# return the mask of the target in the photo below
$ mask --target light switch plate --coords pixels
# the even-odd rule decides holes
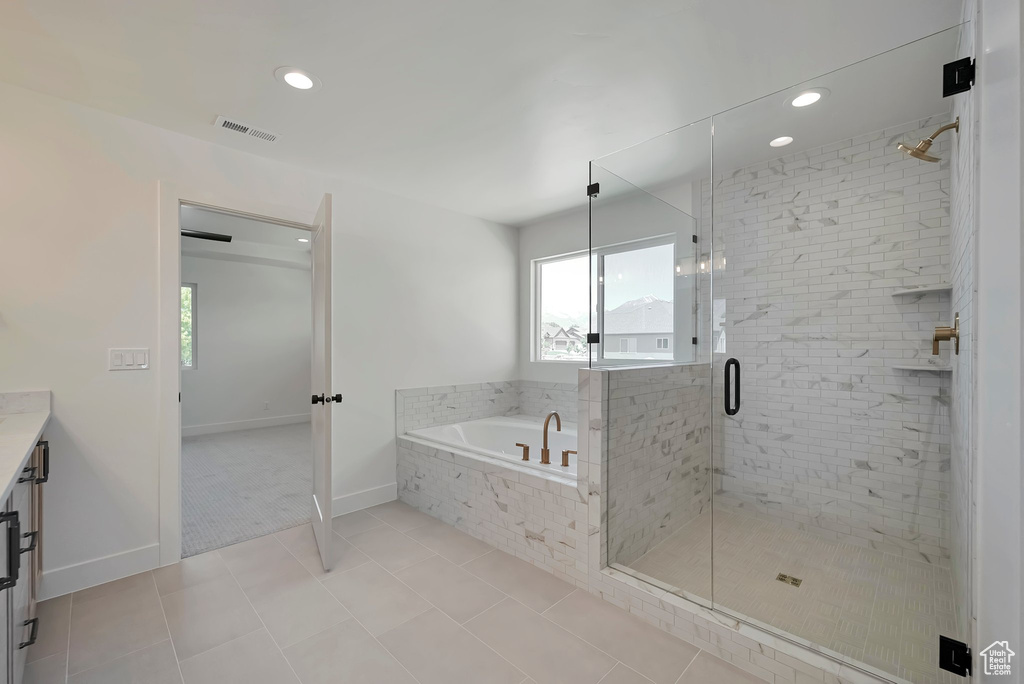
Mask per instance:
[[[145,370],[149,368],[149,348],[112,348],[108,350],[108,370],[112,371],[131,370]]]

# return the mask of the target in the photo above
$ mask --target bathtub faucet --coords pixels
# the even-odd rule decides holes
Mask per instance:
[[[556,421],[556,430],[561,432],[561,422],[559,414],[555,411],[549,413],[544,422],[543,431],[543,445],[541,453],[541,464],[550,464],[550,450],[548,446],[548,429],[551,418],[554,417]]]

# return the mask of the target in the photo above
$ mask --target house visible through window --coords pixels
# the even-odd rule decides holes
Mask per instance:
[[[588,358],[586,336],[589,325],[589,281],[590,259],[587,253],[555,257],[535,262],[536,314],[535,322],[537,333],[535,359],[541,361],[565,361],[582,362]]]
[[[187,369],[196,368],[196,343],[195,339],[196,325],[195,307],[196,303],[196,283],[183,283],[181,287],[181,295],[180,299],[181,309],[180,319],[181,323],[181,341],[180,345],[181,355],[181,369]]]
[[[665,349],[665,350],[669,349],[669,338],[657,338],[657,349]]]

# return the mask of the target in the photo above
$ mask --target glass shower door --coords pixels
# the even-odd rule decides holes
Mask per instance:
[[[931,355],[934,328],[951,324],[951,165],[958,139],[954,133],[935,140],[935,162],[910,157],[896,147],[903,140],[913,146],[953,119],[953,101],[942,98],[941,65],[958,57],[956,28],[714,116],[713,173],[701,185],[712,215],[711,295],[713,492],[713,602],[716,609],[891,679],[918,682],[947,681],[939,666],[939,635],[966,639],[953,588],[957,548],[969,548],[953,524],[950,423],[952,352]]]

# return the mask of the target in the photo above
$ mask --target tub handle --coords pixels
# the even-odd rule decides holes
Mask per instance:
[[[522,448],[523,452],[522,461],[529,461],[529,452],[530,448],[529,445],[521,443],[516,443],[516,446]]]
[[[562,464],[561,462],[562,467],[569,467],[569,454],[574,454],[575,456],[578,452],[574,450],[563,450],[562,453]]]

